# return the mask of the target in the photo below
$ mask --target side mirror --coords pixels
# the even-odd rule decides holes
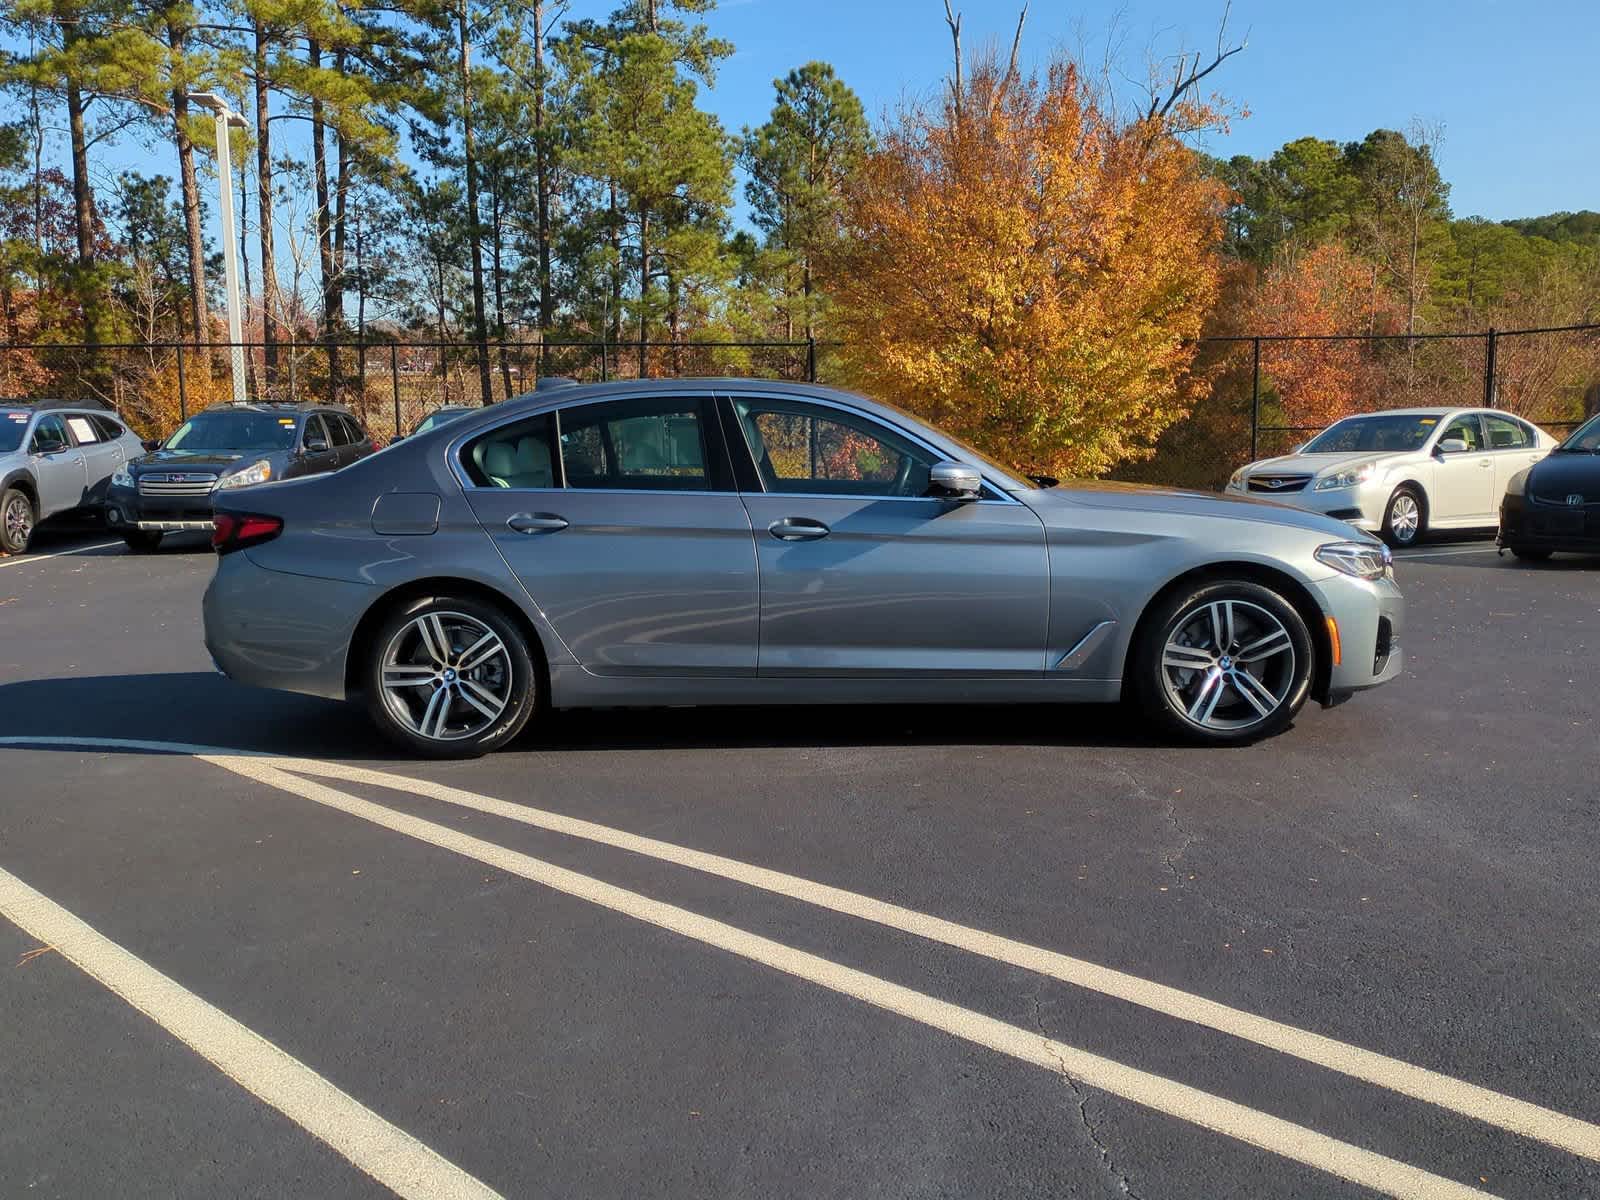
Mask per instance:
[[[321,437],[313,436],[306,439],[304,444],[306,453],[326,453],[329,449],[329,445],[327,440]]]
[[[982,484],[978,469],[962,463],[945,461],[933,464],[930,469],[930,495],[956,501],[971,501],[978,500]]]
[[[1440,441],[1437,446],[1436,452],[1441,455],[1465,453],[1470,449],[1465,439],[1459,438],[1447,438]]]

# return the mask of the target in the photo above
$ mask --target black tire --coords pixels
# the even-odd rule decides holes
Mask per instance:
[[[1425,498],[1414,485],[1403,484],[1396,488],[1386,505],[1381,532],[1382,539],[1393,548],[1402,549],[1417,545],[1425,536],[1427,529],[1427,507]],[[1407,519],[1414,516],[1414,522]]]
[[[522,731],[538,707],[539,673],[522,630],[500,607],[469,597],[442,594],[414,599],[389,614],[366,643],[360,675],[369,714],[380,731],[395,744],[419,756],[442,759],[479,757],[510,742]],[[484,663],[466,665],[468,642],[485,631],[494,633],[501,645]],[[430,615],[439,619],[429,626],[444,633],[447,651],[442,660],[430,650],[432,644],[416,623]],[[385,666],[403,677],[416,676],[417,684],[384,684]],[[504,706],[492,717],[483,716],[483,697]],[[443,711],[433,708],[437,693],[442,693]],[[439,737],[430,733],[436,718]]]
[[[1144,622],[1131,658],[1130,691],[1144,712],[1171,736],[1204,745],[1235,745],[1253,742],[1279,733],[1293,721],[1307,699],[1315,671],[1317,650],[1303,618],[1290,602],[1274,590],[1247,580],[1214,579],[1183,589],[1160,601]],[[1221,651],[1215,649],[1213,606],[1225,606],[1227,635]],[[1171,652],[1176,658],[1192,657],[1194,668],[1167,665],[1169,643],[1178,643]],[[1210,690],[1205,684],[1214,670],[1219,678]],[[1254,646],[1255,659],[1240,656]],[[1274,703],[1267,713],[1260,712],[1268,699]],[[1240,673],[1250,676],[1253,683],[1241,682]],[[1257,697],[1252,703],[1245,688]]]
[[[37,514],[31,501],[25,492],[15,487],[7,487],[0,495],[0,549],[9,554],[21,554],[27,551],[37,520]]]
[[[147,554],[156,551],[160,545],[164,535],[159,531],[125,530],[120,532],[120,536],[130,551],[136,554]]]
[[[1552,556],[1552,550],[1523,547],[1511,546],[1511,551],[1516,559],[1527,562],[1543,562],[1549,560]]]

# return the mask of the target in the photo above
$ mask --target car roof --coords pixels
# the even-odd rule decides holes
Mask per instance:
[[[319,402],[294,402],[258,401],[239,404],[228,402],[211,406],[200,412],[233,411],[276,413],[291,413],[308,414],[326,412],[333,412],[354,417],[354,412],[346,406]]]
[[[114,415],[113,410],[98,400],[70,401],[47,399],[22,398],[0,400],[0,410],[11,411],[27,411],[39,413],[62,411],[79,411]]]

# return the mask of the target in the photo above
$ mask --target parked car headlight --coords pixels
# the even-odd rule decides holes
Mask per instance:
[[[117,469],[110,479],[111,486],[131,489],[135,486],[135,482],[127,467],[123,466]]]
[[[1511,477],[1507,484],[1506,495],[1521,497],[1525,495],[1527,479],[1530,473],[1531,467],[1518,472]]]
[[[241,487],[264,483],[271,479],[272,474],[270,462],[261,461],[220,478],[215,485],[215,490]]]
[[[1249,464],[1236,470],[1231,476],[1228,482],[1228,487],[1234,489],[1244,489]]]
[[[1329,490],[1352,487],[1368,481],[1377,473],[1377,463],[1368,462],[1340,469],[1335,473],[1317,480],[1315,484],[1315,490]]]
[[[1316,560],[1345,574],[1365,579],[1378,579],[1388,574],[1392,568],[1392,556],[1388,547],[1380,543],[1356,542],[1337,542],[1322,545],[1313,553]]]

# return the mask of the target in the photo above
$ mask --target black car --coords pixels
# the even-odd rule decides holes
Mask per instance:
[[[128,462],[111,480],[105,503],[106,522],[136,552],[155,550],[165,532],[212,529],[213,495],[219,491],[337,470],[374,452],[370,437],[349,410],[330,405],[260,403],[216,406],[187,419],[158,449]]]
[[[1543,460],[1511,478],[1501,508],[1498,545],[1524,560],[1544,560],[1557,551],[1600,555],[1600,414],[1572,433]]]

